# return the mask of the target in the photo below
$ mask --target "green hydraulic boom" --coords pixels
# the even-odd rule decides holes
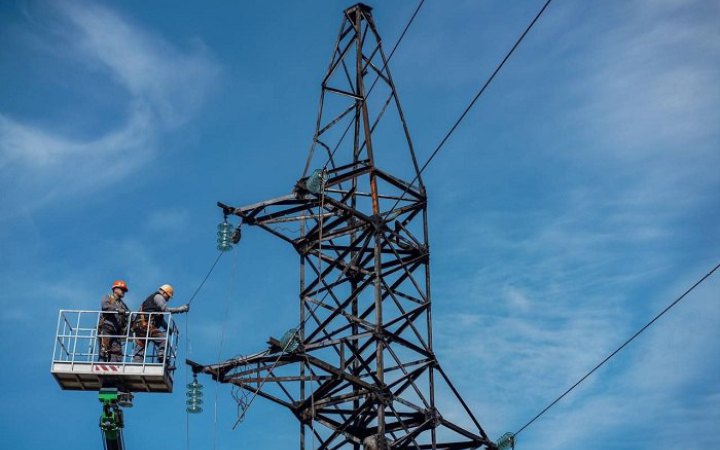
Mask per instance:
[[[124,427],[123,414],[121,408],[121,404],[129,399],[124,398],[130,394],[119,393],[118,388],[102,388],[99,392],[99,399],[102,404],[102,413],[99,424],[103,437],[103,441],[105,450],[124,450],[123,436],[122,431]]]

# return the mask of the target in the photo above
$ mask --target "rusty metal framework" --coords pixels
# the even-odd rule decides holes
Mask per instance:
[[[229,383],[290,409],[300,422],[300,448],[327,449],[496,449],[440,366],[433,352],[426,194],[403,113],[370,8],[362,3],[344,10],[342,25],[322,87],[317,125],[304,173],[289,195],[240,208],[218,203],[226,216],[239,216],[245,225],[259,227],[292,245],[300,256],[300,325],[280,339],[270,338],[268,349],[253,355],[208,365],[188,361],[195,373],[206,373],[222,383]],[[452,405],[453,423],[442,415],[435,402],[440,388],[444,402]]]

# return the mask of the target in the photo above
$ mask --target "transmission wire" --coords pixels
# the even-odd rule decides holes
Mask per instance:
[[[225,298],[225,310],[223,322],[221,329],[220,340],[218,348],[218,354],[217,359],[219,360],[221,356],[229,315],[230,305],[230,300],[233,295],[233,287],[237,286],[237,279],[239,271],[239,258],[235,258],[234,265],[231,265],[231,277],[230,284],[231,288]],[[218,410],[217,406],[218,402],[218,396],[220,383],[218,380],[215,385],[215,389],[213,407],[214,422],[213,425],[213,449],[217,448],[218,416]]]
[[[205,276],[193,293],[187,303],[189,306],[205,284],[220,260],[224,252],[218,250],[218,255],[210,266]],[[185,449],[190,450],[190,413],[185,410]],[[185,314],[185,351],[190,352],[190,322],[189,318],[190,314]],[[185,370],[185,385],[188,385],[188,374]]]
[[[203,279],[189,299],[187,304],[189,306],[207,281],[217,265],[224,252],[220,251],[217,257],[214,261]],[[185,316],[185,341],[186,351],[189,355],[190,349],[190,338],[189,315],[189,311]],[[190,450],[190,435],[189,412],[186,411],[186,449]],[[185,384],[188,385],[188,372],[185,370]]]
[[[385,216],[386,217],[394,210],[402,199],[404,199],[410,187],[418,180],[420,176],[442,148],[449,138],[457,128],[480,97],[485,91],[508,60],[518,47],[535,24],[540,18],[552,1],[553,0],[547,0],[531,22],[529,24],[503,59],[498,65],[460,116],[449,130],[413,179],[403,191],[400,197],[388,211]]]
[[[711,276],[716,271],[720,268],[720,264],[717,265],[658,314],[615,350],[569,388],[547,406],[528,422],[512,435],[516,436],[528,427],[546,412],[597,370],[618,353],[631,342],[648,328],[656,321],[683,299],[698,286]]]
[[[403,39],[406,33],[413,22],[419,11],[423,5],[425,0],[420,0],[420,1],[400,36],[399,37],[388,57],[383,67],[380,71],[381,72],[383,71],[393,56],[398,47],[400,43]]]
[[[224,253],[223,251],[219,251],[217,257],[211,266],[209,270],[200,284],[190,298],[188,302],[188,306],[194,299],[206,282],[218,263]]]

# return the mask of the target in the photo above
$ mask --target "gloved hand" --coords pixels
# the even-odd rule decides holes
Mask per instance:
[[[168,308],[167,311],[174,314],[184,313],[189,311],[189,304],[187,304],[174,308]]]

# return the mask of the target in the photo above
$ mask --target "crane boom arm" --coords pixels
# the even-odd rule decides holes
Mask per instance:
[[[125,450],[122,431],[124,426],[123,414],[118,401],[120,395],[117,388],[104,388],[99,391],[99,399],[102,404],[102,412],[99,424],[103,438],[104,450]]]

